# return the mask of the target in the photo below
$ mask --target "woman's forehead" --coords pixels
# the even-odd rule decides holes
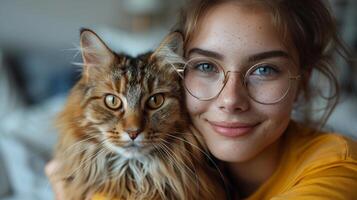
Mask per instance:
[[[224,52],[225,50],[234,51],[247,51],[248,48],[257,48],[257,50],[261,50],[263,48],[281,48],[282,43],[270,21],[266,12],[257,12],[251,13],[247,12],[243,8],[236,6],[229,6],[224,4],[218,6],[205,15],[201,20],[198,27],[194,33],[190,43],[188,46],[190,47],[198,45],[207,48],[214,48],[218,51]]]
[[[201,19],[186,49],[186,55],[193,48],[197,48],[209,50],[214,52],[218,52],[226,57],[233,57],[239,60],[243,60],[248,56],[267,51],[282,51],[290,54],[291,49],[287,49],[287,47],[275,28],[272,23],[271,16],[267,9],[263,9],[262,7],[255,7],[242,5],[232,2],[228,2],[226,3],[217,5],[209,10]],[[295,60],[294,56],[290,55],[293,59]]]

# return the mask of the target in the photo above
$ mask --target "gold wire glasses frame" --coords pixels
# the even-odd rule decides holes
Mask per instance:
[[[229,73],[234,73],[245,74],[241,78],[242,83],[246,90],[249,97],[253,100],[261,104],[275,104],[283,100],[287,95],[291,87],[291,82],[301,80],[301,75],[292,76],[290,70],[287,68],[283,70],[281,69],[275,69],[276,66],[268,63],[259,63],[252,66],[245,72],[235,71],[225,71],[218,63],[211,59],[197,57],[189,60],[185,63],[184,68],[177,69],[183,81],[185,89],[194,97],[199,100],[206,101],[211,100],[219,96],[229,79]],[[269,66],[265,69],[270,69],[271,74],[266,76],[254,74],[256,70],[265,68],[262,66]]]

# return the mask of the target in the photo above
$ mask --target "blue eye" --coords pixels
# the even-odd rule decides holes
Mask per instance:
[[[278,74],[279,72],[279,70],[269,65],[261,65],[257,67],[253,70],[252,75],[267,76],[273,76]]]
[[[214,65],[210,63],[199,63],[195,65],[195,69],[200,71],[203,72],[207,73],[214,72],[218,73],[219,71],[219,69]]]

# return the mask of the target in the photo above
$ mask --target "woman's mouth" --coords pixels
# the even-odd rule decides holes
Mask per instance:
[[[237,137],[245,135],[252,131],[258,124],[257,123],[253,124],[236,122],[220,122],[208,121],[208,122],[214,130],[217,133],[223,136],[228,137]]]

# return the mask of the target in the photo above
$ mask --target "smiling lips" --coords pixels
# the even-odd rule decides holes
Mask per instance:
[[[216,122],[208,121],[208,122],[217,133],[223,136],[228,137],[236,137],[245,135],[248,133],[258,125],[256,124],[239,123],[221,122]]]

